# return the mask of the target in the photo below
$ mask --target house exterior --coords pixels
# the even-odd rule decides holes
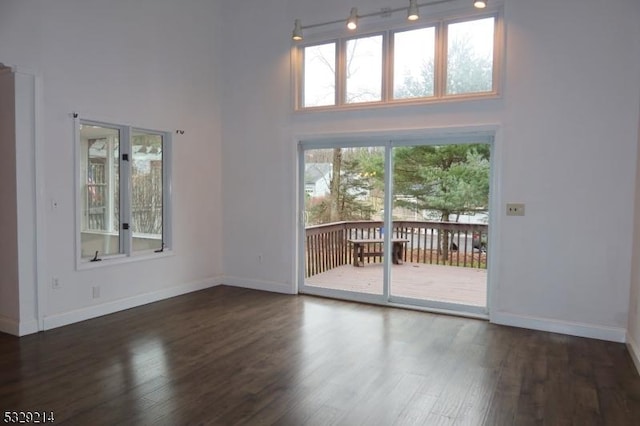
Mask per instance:
[[[330,192],[330,186],[332,175],[332,163],[305,163],[305,193],[312,198],[327,196]]]

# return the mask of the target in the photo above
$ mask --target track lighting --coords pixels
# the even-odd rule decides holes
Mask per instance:
[[[347,21],[347,28],[350,30],[355,30],[357,27],[357,22],[358,18],[357,13],[357,8],[353,7],[351,10],[349,18]]]
[[[356,29],[360,18],[378,17],[382,16],[386,17],[397,12],[407,12],[407,20],[412,21],[419,20],[419,8],[437,5],[454,1],[455,0],[428,0],[422,3],[418,3],[418,0],[409,0],[409,7],[387,8],[383,8],[378,11],[359,15],[356,7],[351,8],[350,14],[346,24],[347,28],[352,31]],[[292,37],[293,41],[299,41],[303,39],[302,30],[343,23],[343,19],[335,20],[307,25],[302,25],[300,19],[295,19]],[[473,7],[480,9],[487,8],[488,0],[473,0]]]
[[[408,14],[407,19],[411,21],[414,21],[419,19],[419,14],[418,9],[417,0],[410,0],[410,5],[408,9]]]
[[[301,23],[300,19],[295,19],[294,24],[294,28],[292,34],[292,39],[295,41],[299,41],[303,39]]]

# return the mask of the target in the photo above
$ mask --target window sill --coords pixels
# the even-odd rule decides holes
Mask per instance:
[[[118,265],[167,258],[175,255],[172,249],[165,249],[163,252],[157,253],[153,251],[147,251],[131,256],[117,255],[119,256],[106,257],[98,261],[93,261],[82,259],[76,261],[76,270],[80,271],[85,270],[89,270]]]
[[[292,111],[296,114],[304,114],[322,112],[330,112],[360,110],[366,110],[414,106],[439,106],[454,103],[468,103],[480,101],[495,100],[499,100],[503,98],[499,91],[492,91],[483,93],[475,94],[449,95],[445,97],[416,98],[406,99],[399,99],[387,101],[378,101],[324,106],[310,107],[297,107]]]

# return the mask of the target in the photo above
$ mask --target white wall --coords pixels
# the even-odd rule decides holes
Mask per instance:
[[[213,29],[218,18],[215,2],[204,0],[140,0],[133,2],[121,0],[106,2],[98,0],[8,0],[0,3],[0,61],[34,71],[42,80],[40,136],[39,140],[44,166],[42,173],[43,228],[42,277],[44,295],[41,305],[45,326],[55,326],[218,283],[222,273],[221,252],[221,193],[219,101],[216,53],[218,44]],[[185,135],[174,135],[173,187],[174,254],[160,259],[109,266],[81,271],[75,269],[74,177],[72,112],[79,112],[82,118],[104,120],[167,131],[184,130]],[[53,276],[59,279],[62,288],[53,290],[50,284]],[[100,286],[101,298],[92,299],[92,286]],[[51,200],[57,200],[57,210],[49,208]]]
[[[494,254],[492,321],[622,341],[627,327],[638,126],[640,58],[637,47],[640,40],[640,4],[634,0],[599,1],[595,0],[542,1],[506,0],[506,76],[502,99],[488,101],[343,112],[296,114],[291,113],[290,68],[290,36],[295,17],[308,24],[346,17],[350,9],[342,1],[272,0],[266,9],[261,1],[225,2],[221,29],[227,40],[223,48],[223,159],[224,256],[225,282],[284,291],[294,290],[295,135],[493,124],[499,124],[498,145],[501,180],[496,189],[500,200],[525,202],[528,214],[522,218],[505,217],[499,210],[498,250]],[[362,14],[386,5],[373,0],[361,0],[357,5]]]
[[[638,55],[640,3],[629,0],[606,2],[593,1],[545,2],[510,1],[506,7],[508,26],[507,87],[504,113],[501,118],[505,128],[503,192],[505,199],[521,199],[528,203],[525,221],[504,220],[498,294],[500,295],[496,312],[507,316],[506,321],[522,316],[560,321],[559,331],[575,322],[573,330],[580,331],[581,324],[600,328],[603,337],[614,337],[616,330],[626,328],[629,290],[626,284],[630,273],[635,175],[635,159],[637,150],[638,76],[640,59]]]

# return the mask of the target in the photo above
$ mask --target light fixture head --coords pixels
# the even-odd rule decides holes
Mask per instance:
[[[418,9],[417,0],[410,0],[410,5],[408,9],[408,12],[407,19],[411,21],[414,21],[419,19],[419,14]]]
[[[299,41],[303,39],[301,24],[301,23],[300,19],[295,19],[294,24],[294,28],[292,34],[292,39],[295,41]]]
[[[473,2],[474,7],[478,8],[479,9],[483,9],[487,7],[488,0],[474,0],[474,4]]]
[[[357,8],[353,7],[351,10],[349,18],[347,21],[347,28],[350,30],[355,30],[357,27],[357,22],[358,18],[357,13]]]

